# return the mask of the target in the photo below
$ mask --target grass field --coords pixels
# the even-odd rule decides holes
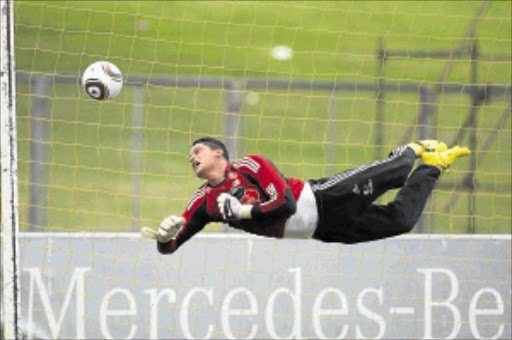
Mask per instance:
[[[16,70],[34,74],[49,75],[65,72],[80,75],[89,63],[99,60],[111,60],[128,76],[217,76],[241,80],[247,78],[274,78],[312,81],[325,80],[375,82],[378,62],[377,53],[379,39],[384,38],[386,48],[405,51],[426,50],[453,50],[459,45],[482,1],[427,2],[204,2],[16,1],[15,6]],[[128,231],[132,225],[132,178],[133,88],[127,85],[118,97],[108,102],[93,102],[78,85],[54,84],[51,89],[50,146],[47,229],[55,231]],[[250,103],[244,91],[238,135],[245,152],[261,153],[272,159],[287,176],[314,178],[328,175],[333,167],[340,170],[372,161],[375,156],[375,131],[376,94],[372,92],[283,91],[266,88],[252,91],[260,97],[258,103]],[[224,93],[222,89],[169,88],[147,85],[144,91],[144,159],[141,208],[142,224],[157,224],[166,215],[181,212],[192,192],[201,182],[194,178],[186,160],[190,142],[202,135],[224,136]],[[493,127],[509,103],[511,97],[494,97],[479,111],[477,135],[479,146],[493,133],[496,139],[476,173],[477,197],[475,207],[477,232],[511,232],[511,118],[497,133]],[[480,20],[476,30],[482,57],[478,65],[478,84],[511,84],[511,1],[491,2]],[[448,175],[444,175],[428,209],[429,232],[465,232],[467,227],[469,195],[463,192],[455,205],[444,208],[453,191],[449,188],[467,173],[469,160],[465,159]],[[20,213],[22,228],[27,226],[30,153],[31,90],[29,84],[21,82],[17,84],[17,102],[19,143]],[[384,78],[389,82],[435,84],[447,61],[430,57],[417,59],[406,56],[387,59]],[[390,149],[396,145],[419,111],[417,93],[386,93],[384,145]],[[450,143],[465,119],[471,104],[467,95],[442,93],[439,99],[438,137]],[[470,84],[470,59],[466,56],[455,61],[445,79],[447,83]],[[290,61],[280,61],[270,58],[270,49],[279,43],[293,47],[294,55]],[[327,151],[332,145],[336,150],[335,164],[327,164]],[[335,99],[337,117],[329,116],[330,102]],[[334,141],[328,142],[328,130],[335,131]],[[391,192],[382,201],[392,198]]]

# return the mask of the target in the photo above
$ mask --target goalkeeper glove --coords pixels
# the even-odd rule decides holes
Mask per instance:
[[[244,205],[235,197],[227,193],[223,193],[217,197],[217,201],[219,210],[225,220],[251,219],[251,215],[252,205]]]
[[[158,230],[158,241],[162,243],[166,243],[176,236],[181,227],[185,222],[184,218],[177,216],[173,215],[166,218],[162,221]]]
[[[161,223],[159,227],[158,232],[149,227],[142,227],[141,232],[142,236],[147,238],[154,239],[161,243],[166,243],[176,236],[181,227],[185,224],[185,219],[182,217],[172,215],[164,219]]]

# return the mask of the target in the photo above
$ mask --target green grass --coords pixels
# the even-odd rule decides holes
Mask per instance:
[[[382,37],[387,48],[405,51],[455,49],[482,2],[204,2],[16,1],[15,6],[16,67],[18,71],[49,75],[64,72],[80,75],[88,64],[98,60],[112,60],[126,76],[141,75],[156,76],[171,75],[217,76],[237,79],[266,78],[376,82],[378,41]],[[55,84],[51,91],[51,125],[47,229],[57,231],[127,231],[132,227],[132,178],[133,88],[127,85],[113,101],[97,102],[89,99],[78,85]],[[250,105],[244,91],[239,126],[240,143],[243,151],[264,154],[273,160],[288,177],[315,178],[371,161],[375,158],[375,93],[357,92],[293,91],[258,89],[259,103]],[[141,223],[154,225],[170,213],[181,213],[191,193],[201,182],[194,177],[186,160],[190,142],[203,134],[223,138],[225,91],[218,89],[169,88],[145,86]],[[496,121],[506,108],[509,98],[495,97],[479,111],[477,136],[479,146],[493,133],[497,139],[476,172],[477,190],[475,209],[477,232],[511,232],[511,125],[510,118],[498,133],[492,130]],[[511,56],[511,2],[491,2],[478,25],[477,31],[482,58],[478,65],[478,83],[511,84],[511,60],[502,60],[501,55]],[[444,209],[453,192],[450,187],[466,174],[470,160],[466,159],[458,163],[452,173],[444,176],[427,210],[430,232],[465,232],[467,227],[469,195],[464,192],[456,204]],[[19,145],[20,213],[22,228],[27,227],[30,150],[31,89],[27,83],[17,83],[17,101]],[[385,93],[384,148],[390,149],[399,143],[404,132],[414,121],[418,111],[418,93]],[[385,81],[434,85],[445,65],[444,59],[403,57],[386,60]],[[439,103],[438,137],[450,143],[466,117],[471,104],[466,95],[442,93]],[[454,61],[445,81],[451,83],[470,84],[470,59],[466,56]],[[269,55],[270,47],[284,43],[294,48],[294,57],[289,61],[275,61]],[[329,148],[335,148],[336,157],[333,164],[327,163]],[[329,116],[330,102],[335,98],[336,116]],[[336,137],[330,142],[327,135],[333,132]],[[382,201],[393,198],[389,192]]]

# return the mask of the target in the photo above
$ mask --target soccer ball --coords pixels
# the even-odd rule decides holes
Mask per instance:
[[[82,78],[82,85],[89,96],[96,100],[102,100],[114,98],[120,91],[123,85],[123,80],[122,75],[117,66],[112,63],[105,61],[98,61],[88,66],[84,72]]]

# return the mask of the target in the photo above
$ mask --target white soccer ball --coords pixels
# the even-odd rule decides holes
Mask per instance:
[[[122,74],[117,66],[107,61],[98,61],[88,66],[84,72],[82,78],[82,85],[89,96],[96,100],[104,100],[114,98],[120,91],[123,85],[123,81]]]

